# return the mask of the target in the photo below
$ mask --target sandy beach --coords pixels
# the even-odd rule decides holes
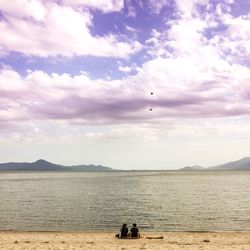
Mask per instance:
[[[0,234],[0,250],[17,249],[47,249],[91,249],[95,250],[104,249],[118,249],[122,250],[131,249],[157,249],[161,250],[166,249],[171,250],[196,250],[200,249],[213,250],[211,249],[229,250],[233,249],[240,250],[250,250],[250,232],[204,233],[176,232],[160,233],[152,232],[142,233],[142,238],[138,239],[118,239],[114,237],[115,233],[71,232],[16,232],[2,231]],[[149,239],[146,237],[156,237],[158,236],[163,236],[163,239]]]

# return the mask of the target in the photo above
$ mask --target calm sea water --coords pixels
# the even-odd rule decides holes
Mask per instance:
[[[76,231],[95,230],[117,231],[123,222],[130,224],[136,222],[142,231],[250,231],[250,171],[228,172],[175,172],[169,171],[139,172],[88,173],[58,173],[52,172],[40,173],[0,173],[0,230]]]

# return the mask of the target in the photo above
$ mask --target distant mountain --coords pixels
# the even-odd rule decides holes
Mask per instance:
[[[202,167],[197,165],[192,165],[194,166],[187,166],[183,168],[179,169],[184,171],[193,170],[204,170],[206,169]]]
[[[239,160],[230,162],[223,164],[207,168],[209,169],[207,170],[250,170],[250,157],[246,157]]]
[[[183,171],[196,170],[250,170],[250,157],[246,157],[239,160],[235,161],[234,161],[219,165],[206,168],[201,167],[196,165],[194,166],[186,167],[179,169]]]
[[[74,171],[90,171],[94,172],[101,171],[114,171],[114,169],[100,165],[76,165],[78,166],[73,166],[69,168],[72,169]]]
[[[51,163],[47,161],[41,159],[31,163],[26,162],[18,163],[14,162],[4,163],[0,164],[0,171],[61,171],[78,172],[82,172],[86,171],[90,172],[105,171],[111,171],[114,169],[107,167],[106,167],[99,165],[98,166],[94,165],[85,165],[67,166]]]

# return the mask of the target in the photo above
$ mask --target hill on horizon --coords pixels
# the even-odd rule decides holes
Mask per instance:
[[[28,162],[16,162],[0,163],[0,171],[55,171],[78,172],[100,172],[115,171],[114,169],[100,165],[83,165],[85,164],[80,165],[66,166],[52,163],[42,159],[30,163]],[[178,170],[185,171],[199,171],[222,170],[250,170],[250,157],[244,157],[242,159],[214,166],[208,167],[206,168],[198,165],[188,166],[184,167]]]
[[[233,161],[226,163],[210,167],[207,168],[196,165],[192,166],[187,166],[183,168],[179,169],[179,170],[186,171],[202,170],[206,171],[204,170],[250,170],[250,157],[245,157],[239,160]]]
[[[0,164],[0,171],[61,171],[78,172],[82,172],[86,171],[90,172],[105,171],[113,171],[113,169],[111,168],[100,165],[84,165],[66,166],[52,163],[42,159],[40,159],[36,161],[31,163],[27,162],[12,162],[4,163]]]

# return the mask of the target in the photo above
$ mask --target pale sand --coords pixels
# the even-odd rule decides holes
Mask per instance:
[[[142,238],[138,239],[119,239],[114,237],[115,233],[70,232],[8,232],[2,231],[0,234],[0,250],[16,249],[20,250],[23,249],[27,250],[32,249],[47,249],[45,250],[54,249],[91,249],[96,250],[109,249],[124,250],[131,249],[152,250],[157,249],[161,250],[165,249],[170,250],[202,250],[200,249],[209,250],[215,249],[222,250],[229,250],[233,249],[238,250],[250,250],[250,232],[215,233],[191,233],[187,232],[151,233],[150,232],[142,233]],[[147,239],[146,236],[164,236],[164,239]]]

